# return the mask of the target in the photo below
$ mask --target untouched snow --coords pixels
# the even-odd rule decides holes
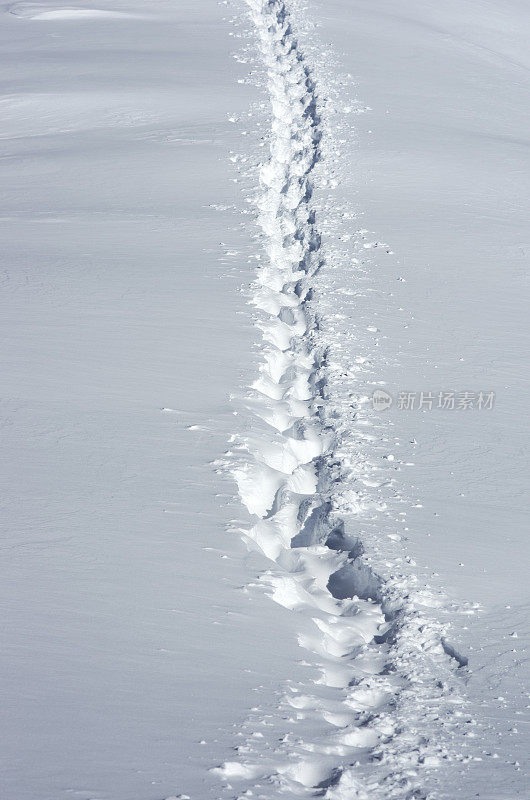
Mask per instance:
[[[338,0],[145,3],[133,0],[63,5],[48,1],[7,5],[1,15],[2,69],[3,468],[2,651],[2,796],[23,799],[133,800],[324,797],[330,800],[513,800],[528,797],[528,545],[525,490],[528,290],[525,274],[530,196],[528,161],[528,9],[524,3]],[[495,396],[491,408],[458,409],[462,392]],[[423,410],[399,408],[399,394],[427,395]],[[373,409],[373,391],[392,395],[391,408]],[[436,408],[439,393],[455,392],[457,408]]]
[[[238,137],[226,114],[248,107],[251,92],[238,86],[229,33],[215,4],[150,3],[151,21],[30,21],[4,12],[1,22],[3,99],[2,334],[2,651],[0,660],[2,752],[1,797],[22,800],[71,798],[157,799],[193,790],[195,797],[217,797],[218,780],[208,769],[230,756],[237,723],[256,702],[270,703],[280,676],[303,670],[296,640],[270,601],[243,588],[265,565],[225,530],[228,519],[240,510],[225,508],[233,492],[209,464],[222,453],[236,421],[228,398],[240,381],[252,380],[252,330],[239,313],[244,306],[237,288],[246,275],[245,257],[236,275],[226,250],[245,252],[249,244],[231,207],[240,201],[227,156]],[[129,3],[119,9],[143,12],[144,3]]]
[[[399,391],[443,390],[496,392],[494,411],[400,411],[394,407],[380,416],[393,424],[388,433],[399,438],[396,460],[414,465],[402,468],[397,477],[398,492],[413,501],[402,507],[408,517],[396,532],[406,536],[406,552],[414,561],[414,574],[442,590],[457,603],[480,603],[479,615],[453,617],[451,637],[470,662],[466,690],[471,712],[488,727],[480,733],[476,764],[457,786],[450,786],[451,796],[508,798],[528,796],[528,662],[530,598],[527,575],[530,553],[528,533],[528,494],[523,477],[528,446],[528,303],[527,254],[530,181],[527,133],[530,127],[528,38],[530,11],[525,3],[408,3],[398,11],[394,3],[330,2],[313,5],[312,16],[320,22],[319,38],[334,45],[342,67],[360,83],[355,90],[372,110],[355,118],[357,141],[354,170],[340,169],[340,195],[354,192],[365,230],[361,248],[382,239],[395,253],[373,246],[364,255],[371,293],[370,302],[357,305],[364,324],[379,327],[368,384],[381,381],[396,400]]]

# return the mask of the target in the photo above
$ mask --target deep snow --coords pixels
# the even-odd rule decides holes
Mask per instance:
[[[524,472],[528,445],[525,263],[528,233],[528,11],[524,3],[453,3],[332,0],[291,3],[297,51],[316,88],[280,53],[281,76],[276,117],[283,125],[298,101],[315,104],[316,145],[285,150],[270,132],[269,95],[246,4],[219,5],[203,2],[127,2],[98,4],[14,3],[2,15],[3,327],[3,616],[2,793],[18,799],[65,797],[156,800],[181,794],[200,800],[250,791],[269,800],[283,789],[310,797],[320,782],[331,798],[372,797],[506,798],[527,797],[528,560]],[[334,540],[326,551],[289,549],[286,495],[278,495],[273,537],[244,515],[223,472],[252,472],[239,488],[249,510],[264,515],[280,458],[288,492],[332,503],[331,527],[364,544],[363,575],[380,575],[393,603],[409,595],[396,644],[371,641],[381,617],[380,599],[348,601],[354,583],[326,582],[348,552]],[[270,206],[279,175],[267,165],[269,142],[292,182],[311,180],[315,194],[297,198],[296,239],[304,246],[322,236],[322,270],[308,269],[313,298],[298,292],[279,306],[274,268],[286,266]],[[492,410],[399,410],[398,392],[496,392]],[[315,414],[328,432],[314,452],[292,451],[289,426]],[[291,387],[288,405],[271,383],[248,396],[264,358],[277,384]],[[394,395],[392,408],[374,412],[369,398],[376,387]],[[316,372],[289,338],[287,325],[316,358]],[[262,395],[280,433],[271,437],[263,421]],[[261,192],[259,243],[250,204]],[[408,660],[407,641],[431,652]],[[265,272],[263,246],[280,263]],[[258,275],[263,286],[238,292]],[[242,545],[238,531],[264,549]],[[358,682],[349,692],[343,676]]]
[[[2,651],[1,660],[2,798],[57,800],[61,797],[158,800],[188,789],[197,797],[217,797],[218,780],[208,769],[229,756],[237,723],[261,697],[269,704],[279,680],[299,657],[295,639],[270,601],[243,588],[265,565],[226,532],[232,488],[209,465],[224,449],[236,421],[228,398],[240,381],[251,380],[253,332],[243,316],[239,285],[248,273],[244,257],[236,271],[225,251],[247,250],[249,243],[231,206],[241,201],[227,154],[238,138],[227,114],[247,107],[252,93],[237,83],[238,69],[230,54],[230,26],[214,3],[150,3],[148,19],[31,20],[26,6],[12,6],[2,14],[2,358]],[[102,6],[143,15],[145,3]]]
[[[528,647],[530,643],[528,572],[530,560],[525,454],[528,450],[528,286],[527,271],[528,211],[530,204],[528,70],[529,8],[523,3],[408,3],[399,10],[394,3],[329,2],[311,7],[321,40],[333,43],[342,67],[359,83],[354,90],[371,111],[356,117],[355,169],[339,168],[341,196],[354,192],[366,234],[363,242],[387,242],[394,255],[379,246],[368,249],[370,300],[354,308],[366,324],[379,327],[371,372],[365,384],[382,381],[396,400],[399,391],[493,391],[497,394],[493,411],[401,411],[394,407],[380,416],[393,422],[390,435],[400,437],[396,457],[408,464],[398,475],[399,492],[415,501],[400,509],[406,512],[406,551],[415,562],[414,572],[459,603],[480,603],[479,615],[453,617],[452,638],[470,660],[466,690],[473,712],[493,727],[482,732],[479,759],[461,786],[452,789],[454,796],[511,797],[528,796]]]

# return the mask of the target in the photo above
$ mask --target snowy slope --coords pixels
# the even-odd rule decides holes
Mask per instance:
[[[187,791],[197,797],[216,797],[219,782],[207,769],[229,756],[235,733],[233,726],[262,695],[269,703],[279,676],[291,672],[299,651],[291,631],[278,624],[278,612],[266,598],[248,595],[243,586],[264,567],[224,526],[239,509],[225,508],[233,490],[209,465],[225,448],[235,420],[228,397],[240,380],[251,380],[253,331],[239,312],[245,309],[238,290],[248,267],[224,253],[249,248],[231,206],[242,201],[227,158],[236,136],[227,114],[248,107],[251,92],[236,83],[240,70],[230,56],[230,27],[214,4],[180,3],[144,3],[100,4],[96,8],[145,17],[32,19],[47,4],[11,6],[1,14],[2,58],[2,518],[2,769],[0,794],[5,798],[55,800],[64,797],[155,800]]]
[[[249,742],[244,752],[252,788],[264,797],[305,794],[319,788],[330,797],[513,797],[526,795],[528,636],[526,575],[529,555],[521,488],[526,352],[522,335],[528,292],[523,278],[524,238],[527,233],[528,186],[524,92],[521,33],[527,20],[512,7],[484,19],[484,7],[449,8],[441,21],[433,5],[414,6],[403,20],[391,4],[314,3],[309,12],[299,4],[249,2],[265,68],[272,111],[269,162],[261,166],[257,217],[264,234],[265,263],[259,270],[253,303],[263,310],[264,359],[251,410],[281,432],[286,441],[261,430],[243,442],[250,455],[249,480],[239,481],[240,495],[248,510],[264,519],[246,532],[279,567],[268,577],[276,602],[297,610],[300,641],[321,675],[313,686],[288,686],[283,708],[295,707],[280,747]],[[324,422],[324,455],[301,462],[316,469],[315,485],[292,488],[301,466],[287,459],[293,440],[309,438],[307,417]],[[367,613],[352,594],[378,598],[390,629],[360,647],[353,630]],[[305,134],[296,128],[296,115],[311,107],[313,95],[317,111],[310,124],[317,142],[316,156],[299,147]],[[327,599],[318,599],[311,554],[332,565]],[[386,415],[371,408],[370,394],[383,388],[395,399]],[[290,62],[292,54],[317,84],[304,90]],[[321,636],[311,637],[300,617],[313,606]],[[493,28],[502,30],[503,44],[492,69],[482,63],[491,61]],[[284,193],[296,216],[284,219],[276,198]],[[330,676],[333,656],[348,665],[344,677]],[[368,687],[380,695],[360,708],[357,694]],[[288,514],[293,495],[305,497],[293,518]],[[382,670],[370,654],[380,640],[392,646],[379,648]],[[342,568],[336,550],[350,553],[351,569]],[[292,202],[292,183],[302,182],[302,200]],[[416,409],[400,408],[399,397],[415,397]],[[355,665],[359,657],[371,659],[361,676]],[[499,262],[507,251],[514,256],[501,274]],[[261,488],[263,505],[254,504],[254,484]],[[236,766],[227,764],[221,774],[237,778]],[[289,294],[293,288],[301,300],[303,317]],[[276,483],[270,466],[289,476]],[[310,385],[300,396],[300,370]],[[440,392],[450,404],[438,410]],[[344,600],[333,608],[329,595]],[[322,719],[340,728],[319,727]]]
[[[525,409],[528,401],[527,273],[528,211],[530,204],[528,70],[529,8],[523,3],[408,3],[399,10],[394,3],[317,3],[313,15],[322,23],[318,35],[342,52],[340,62],[359,81],[356,90],[372,111],[355,118],[358,141],[354,172],[342,171],[342,188],[355,191],[369,241],[387,241],[395,255],[371,247],[368,265],[375,294],[366,316],[382,331],[377,335],[378,357],[368,381],[381,381],[396,400],[399,391],[446,390],[496,393],[493,411],[409,411],[394,409],[381,415],[392,423],[392,436],[400,437],[399,459],[414,464],[399,473],[399,491],[416,500],[407,507],[407,553],[416,561],[414,571],[459,603],[480,603],[480,614],[453,618],[451,636],[470,660],[466,691],[472,713],[485,724],[476,763],[462,787],[452,789],[453,795],[491,797],[528,796],[528,648],[530,641],[528,580],[529,548],[525,455],[530,441]]]
[[[389,2],[357,0],[246,0],[229,5],[198,0],[61,4],[56,1],[5,5],[2,15],[3,328],[3,516],[2,603],[5,625],[0,672],[6,700],[2,705],[2,793],[5,797],[92,800],[261,797],[517,799],[527,797],[528,563],[523,472],[528,447],[525,320],[528,295],[524,272],[528,233],[528,11],[524,3]],[[496,393],[492,409],[435,408],[442,392]],[[399,409],[401,394],[433,393],[433,409]],[[374,389],[390,392],[394,404],[383,412],[371,407]]]

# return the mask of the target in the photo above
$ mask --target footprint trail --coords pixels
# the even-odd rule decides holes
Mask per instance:
[[[287,3],[280,0],[247,0],[267,78],[267,87],[272,111],[268,160],[260,167],[256,209],[265,255],[255,281],[252,302],[260,312],[261,362],[248,404],[255,416],[254,435],[243,440],[244,457],[232,468],[241,499],[255,521],[243,534],[272,562],[270,571],[262,577],[274,601],[297,614],[300,643],[315,671],[314,684],[303,689],[291,685],[281,698],[276,719],[249,720],[247,740],[236,759],[216,768],[230,796],[266,798],[323,796],[333,800],[360,798],[383,800],[436,797],[426,791],[426,771],[453,757],[447,743],[462,704],[454,674],[459,664],[444,650],[442,625],[430,618],[414,585],[404,576],[379,578],[363,555],[363,544],[351,533],[339,512],[342,475],[337,428],[329,409],[326,373],[327,348],[320,333],[315,283],[326,262],[313,197],[314,172],[326,146],[316,85],[293,30]]]

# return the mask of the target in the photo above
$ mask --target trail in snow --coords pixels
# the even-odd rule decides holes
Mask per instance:
[[[242,502],[257,521],[244,533],[275,565],[263,578],[276,602],[297,614],[300,643],[319,672],[311,687],[290,686],[280,700],[277,719],[251,719],[246,744],[239,749],[239,760],[224,763],[216,772],[231,786],[269,800],[277,796],[325,796],[329,798],[429,798],[427,771],[454,757],[448,744],[462,704],[454,674],[459,665],[450,646],[444,644],[443,627],[428,616],[428,602],[406,577],[394,574],[379,578],[363,552],[363,543],[350,533],[340,513],[344,477],[339,453],[338,410],[328,402],[327,363],[329,349],[321,333],[314,293],[319,270],[326,265],[313,200],[313,175],[326,147],[316,86],[293,31],[286,3],[279,0],[247,0],[259,43],[260,53],[266,68],[272,114],[269,160],[260,167],[257,216],[267,260],[258,273],[252,301],[262,314],[258,323],[262,336],[262,361],[249,403],[256,420],[254,434],[243,441],[244,456],[233,470]]]

